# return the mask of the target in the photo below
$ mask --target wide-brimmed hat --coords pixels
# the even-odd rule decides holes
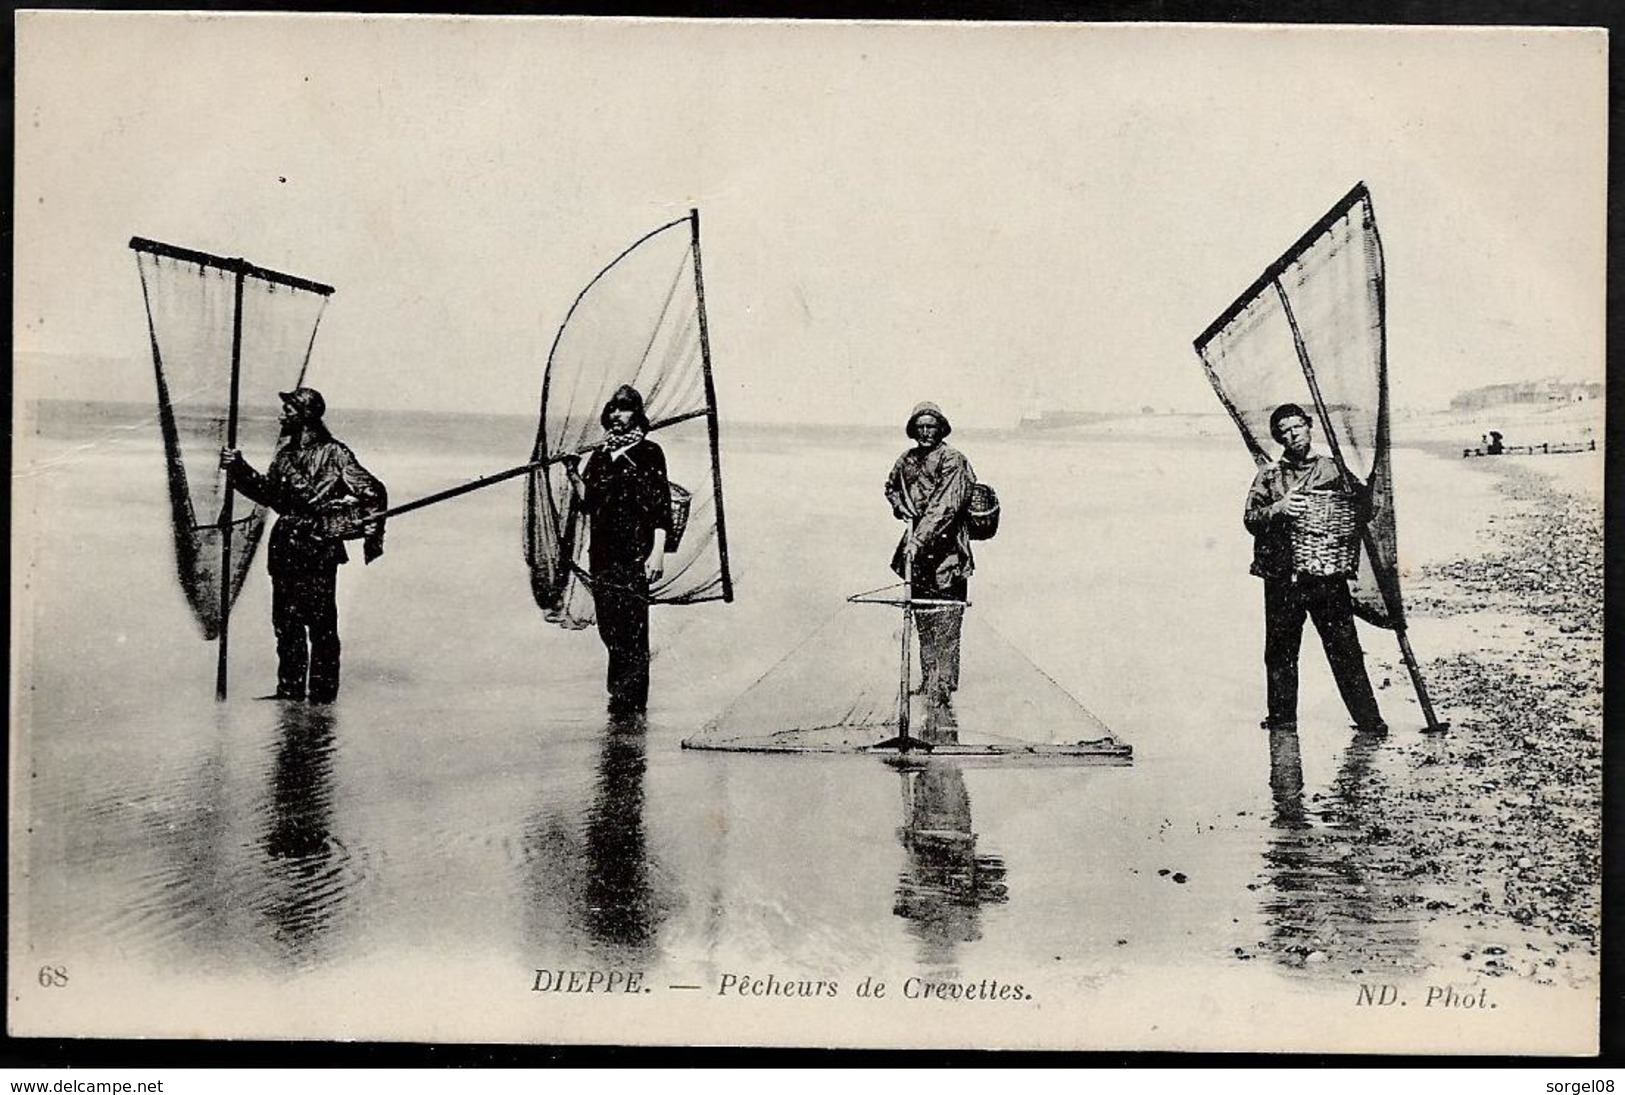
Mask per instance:
[[[941,425],[941,431],[939,439],[945,439],[951,432],[952,428],[950,422],[938,406],[931,402],[922,402],[917,404],[910,414],[905,429],[907,436],[911,439],[917,439],[916,426],[918,419],[924,415],[930,415],[938,420]]]
[[[317,390],[307,387],[298,387],[290,391],[277,393],[284,403],[300,412],[308,419],[321,419],[325,413],[325,400]]]
[[[614,391],[601,412],[600,421],[604,429],[610,429],[610,421],[609,417],[611,410],[620,408],[633,410],[635,424],[646,431],[650,424],[645,412],[643,397],[633,386],[623,384]]]

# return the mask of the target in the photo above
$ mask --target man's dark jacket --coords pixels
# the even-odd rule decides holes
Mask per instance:
[[[340,564],[349,561],[340,530],[348,519],[387,509],[387,493],[383,484],[362,466],[350,449],[321,427],[307,427],[298,439],[282,446],[264,475],[239,459],[232,468],[233,486],[250,499],[272,509],[280,515],[269,537],[268,568],[273,575],[306,572],[325,563]],[[370,525],[367,535],[369,558],[382,551],[383,524]]]

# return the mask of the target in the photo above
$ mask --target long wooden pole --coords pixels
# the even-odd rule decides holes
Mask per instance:
[[[514,478],[527,472],[538,470],[562,459],[558,457],[546,460],[530,462],[489,475],[468,483],[458,485],[359,519],[360,524],[372,524],[453,498]]]
[[[917,749],[929,752],[932,747],[929,743],[913,737],[910,732],[911,712],[910,698],[911,672],[911,633],[913,629],[914,601],[912,582],[914,556],[905,543],[904,554],[904,580],[903,623],[901,631],[898,707],[898,735],[872,746],[877,749],[895,749],[902,753]],[[915,518],[911,506],[907,505],[907,496],[905,491],[905,508],[912,523]]]
[[[1353,488],[1355,481],[1345,461],[1300,330],[1285,290],[1277,276],[1273,284],[1290,327],[1296,352],[1325,432],[1330,449],[1346,487]],[[1399,647],[1426,721],[1423,732],[1438,733],[1448,729],[1448,725],[1437,720],[1422,674],[1409,642],[1402,612],[1390,604],[1389,609]],[[1374,542],[1368,526],[1362,526],[1362,545],[1375,566]]]
[[[529,472],[538,470],[563,461],[572,455],[579,456],[591,451],[593,446],[575,453],[550,456],[542,460],[532,461],[488,475],[468,483],[458,485],[359,519],[358,523],[363,525],[375,523],[488,487]],[[699,410],[661,420],[650,425],[651,432],[680,422],[707,415],[709,411]]]
[[[1423,711],[1426,722],[1423,731],[1430,733],[1440,733],[1449,730],[1449,724],[1441,722],[1437,719],[1416,659],[1412,651],[1405,626],[1401,623],[1394,630],[1406,665]]]
[[[228,682],[229,619],[232,602],[232,529],[234,502],[234,491],[232,467],[225,468],[224,495],[220,516],[222,567],[220,598],[220,626],[218,638],[216,687],[217,702],[227,699]],[[240,267],[235,276],[232,350],[226,444],[229,449],[236,449],[240,387],[243,300],[245,273]]]
[[[649,425],[650,432],[699,417],[706,417],[712,456],[713,489],[716,502],[719,553],[722,561],[723,600],[731,601],[733,595],[722,501],[717,412],[710,354],[708,320],[705,308],[700,246],[698,209],[691,209],[688,219],[691,226],[691,247],[694,265],[702,360],[702,372],[707,404],[705,408],[671,416]],[[563,461],[569,455],[584,455],[591,447],[572,454],[562,454],[528,462],[361,518],[359,524],[372,524],[469,493]],[[667,224],[643,237],[614,261],[618,262],[650,236],[681,224],[681,220]],[[610,263],[587,288],[596,283],[616,263]],[[546,397],[544,380],[544,409]]]
[[[700,236],[699,210],[695,208],[690,211],[692,250],[704,388],[705,392],[717,529],[717,537],[724,603],[734,598],[729,564],[720,463],[719,427],[709,341],[708,319],[705,305]]]
[[[1312,398],[1323,427],[1331,453],[1338,467],[1340,476],[1346,489],[1353,490],[1356,485],[1341,452],[1340,443],[1332,424],[1299,326],[1284,287],[1277,277],[1272,283],[1282,306],[1292,334],[1295,350],[1310,390]]]
[[[898,737],[901,741],[898,748],[906,750],[912,739],[910,733],[911,707],[910,701],[911,653],[910,642],[913,619],[912,590],[913,553],[905,550],[905,568],[904,581],[909,600],[904,603],[901,646],[899,696]]]

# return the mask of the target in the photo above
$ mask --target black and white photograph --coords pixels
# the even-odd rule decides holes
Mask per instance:
[[[15,1037],[604,1046],[1588,1056],[1600,1048],[1608,33],[1589,28],[510,17],[52,10],[15,13],[8,1033]]]

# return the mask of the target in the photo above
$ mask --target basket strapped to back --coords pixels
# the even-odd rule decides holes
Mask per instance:
[[[1308,491],[1301,495],[1308,503],[1308,510],[1291,525],[1290,540],[1294,572],[1318,576],[1350,576],[1356,573],[1359,565],[1361,536],[1355,513],[1354,501],[1348,494],[1336,491]]]
[[[1000,513],[1000,505],[995,490],[987,483],[977,482],[971,485],[965,507],[966,525],[970,539],[979,541],[993,538],[998,530]]]
[[[674,482],[669,482],[671,528],[668,533],[666,547],[667,552],[674,552],[679,548],[689,520],[692,498],[691,492]]]

